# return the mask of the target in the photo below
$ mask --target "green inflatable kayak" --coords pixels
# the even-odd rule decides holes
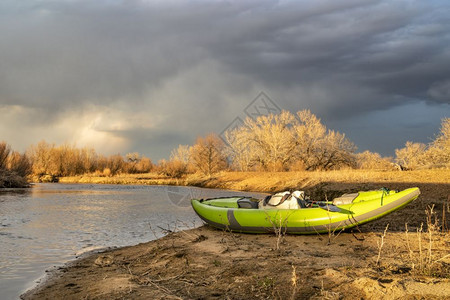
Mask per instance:
[[[262,233],[273,232],[282,228],[282,232],[297,234],[312,234],[347,229],[375,220],[403,207],[418,197],[420,193],[419,188],[415,187],[398,192],[385,189],[370,191],[364,191],[352,194],[345,194],[331,201],[320,201],[316,202],[305,198],[303,192],[290,193],[286,192],[270,196],[263,200],[241,197],[216,198],[212,199],[192,199],[191,203],[196,213],[208,224],[217,228],[240,232],[255,233]]]

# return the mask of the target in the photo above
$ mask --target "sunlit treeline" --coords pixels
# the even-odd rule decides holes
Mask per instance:
[[[404,148],[396,150],[396,157],[383,157],[378,153],[367,151],[356,153],[356,147],[344,134],[326,128],[317,117],[308,110],[303,110],[295,114],[285,111],[277,115],[262,116],[256,119],[248,118],[242,126],[225,133],[225,142],[214,134],[198,138],[194,146],[180,145],[173,150],[169,161],[163,161],[158,164],[159,168],[167,175],[173,177],[180,177],[187,173],[200,172],[209,175],[222,170],[253,171],[294,171],[333,170],[345,168],[380,170],[430,168],[450,168],[450,118],[443,118],[440,132],[435,139],[428,145],[419,143],[407,142]]]
[[[158,165],[170,176],[181,176],[185,173],[198,171],[207,175],[223,170],[252,171],[280,171],[323,170],[338,169],[344,167],[358,167],[358,158],[355,154],[356,146],[343,134],[326,128],[317,117],[308,110],[303,110],[294,114],[284,111],[277,115],[260,116],[256,119],[247,118],[243,126],[234,129],[225,133],[224,141],[214,134],[198,138],[193,146],[182,145],[173,150],[169,161],[164,161]]]
[[[137,153],[130,153],[125,156],[118,154],[107,156],[97,153],[93,148],[79,148],[74,145],[66,143],[59,146],[42,141],[37,144],[32,146],[28,149],[27,154],[32,163],[32,173],[37,176],[49,175],[55,177],[80,175],[88,173],[94,173],[107,176],[114,175],[120,173],[144,173],[152,171],[153,165],[150,159]]]
[[[215,134],[197,138],[194,145],[180,145],[172,151],[169,160],[160,160],[155,166],[149,158],[137,153],[129,153],[124,156],[118,154],[107,156],[98,153],[92,148],[79,148],[71,144],[54,145],[43,141],[29,147],[25,154],[10,150],[10,146],[4,142],[0,142],[0,187],[15,186],[14,182],[22,182],[30,174],[39,180],[51,181],[58,177],[91,174],[98,176],[112,176],[123,173],[141,173],[156,172],[171,177],[178,178],[190,173],[201,173],[210,176],[215,173],[226,170],[241,171],[304,171],[342,169],[342,168],[387,170],[391,169],[450,168],[450,118],[443,118],[440,131],[430,144],[407,142],[404,148],[395,150],[396,157],[382,157],[378,153],[367,151],[356,154],[356,147],[344,134],[326,128],[317,117],[307,109],[294,114],[284,111],[277,115],[262,116],[256,119],[248,118],[242,126],[226,132],[224,141]]]
[[[401,165],[409,169],[411,169],[441,167],[450,167],[450,118],[444,118],[442,121],[440,131],[433,141],[429,144],[417,143],[408,141],[403,149],[396,149],[396,161]]]

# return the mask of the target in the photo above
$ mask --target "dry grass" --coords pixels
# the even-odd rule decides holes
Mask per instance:
[[[433,183],[450,183],[450,179],[449,170],[441,169],[434,170],[424,170],[401,172],[397,171],[355,170],[300,172],[224,172],[216,175],[217,182],[223,182],[225,186],[232,189],[245,190],[265,191],[270,192],[291,188],[301,188],[313,186],[324,182],[345,183],[365,183],[367,182],[388,184],[393,182],[397,183],[410,182]]]
[[[415,228],[415,232],[410,232],[407,224],[405,224],[405,235],[402,237],[400,233],[394,232],[387,234],[388,225],[377,242],[378,250],[378,254],[374,264],[381,272],[389,270],[400,270],[400,273],[408,273],[414,276],[421,276],[450,279],[450,232],[446,231],[442,225],[432,205],[427,207],[426,212],[426,230],[423,222],[419,227]],[[387,246],[389,250],[382,253],[383,246]],[[387,260],[383,265],[382,260]]]
[[[393,183],[409,183],[414,182],[423,183],[450,184],[450,179],[449,170],[445,169],[434,169],[436,170],[396,171],[354,170],[299,172],[220,172],[211,177],[199,174],[190,174],[185,177],[180,179],[167,177],[156,173],[136,174],[124,174],[108,177],[104,177],[89,175],[66,177],[59,178],[61,183],[87,183],[110,184],[133,184],[156,185],[189,185],[213,188],[221,188],[235,190],[266,192],[274,192],[289,189],[302,189],[314,186],[323,183],[374,183],[387,185]]]
[[[58,182],[65,183],[82,183],[105,184],[131,184],[154,185],[184,185],[185,180],[183,179],[172,178],[156,173],[146,173],[142,174],[121,174],[113,176],[98,176],[94,174],[87,174],[78,176],[74,176],[60,177]]]
[[[411,247],[410,238],[407,225],[405,223],[408,256],[412,271],[416,274],[437,277],[450,278],[450,271],[449,267],[450,257],[450,246],[449,242],[450,238],[450,232],[444,230],[444,226],[440,224],[440,221],[434,209],[434,205],[426,207],[426,215],[427,229],[425,233],[422,224],[417,230],[415,248]],[[445,209],[442,214],[445,215]]]

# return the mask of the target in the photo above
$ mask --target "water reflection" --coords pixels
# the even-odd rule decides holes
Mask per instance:
[[[64,263],[82,252],[96,248],[131,245],[150,240],[163,235],[161,228],[182,228],[202,224],[190,207],[189,202],[190,197],[203,198],[240,194],[244,193],[206,189],[182,187],[152,186],[91,185],[75,184],[38,184],[30,189],[10,190],[0,191],[0,290],[2,299],[15,299],[50,267]]]

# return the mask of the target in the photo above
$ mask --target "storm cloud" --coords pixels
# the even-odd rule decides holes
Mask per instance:
[[[450,116],[450,5],[443,1],[139,1],[112,0],[7,1],[0,2],[0,137],[21,150],[42,139],[58,143],[66,141],[92,146],[106,153],[138,151],[157,159],[168,156],[171,149],[180,144],[192,143],[197,136],[213,131],[219,133],[263,90],[282,108],[294,111],[309,108],[329,126],[344,132],[363,150],[368,149],[388,155],[408,140],[428,142],[438,130],[441,118]]]

